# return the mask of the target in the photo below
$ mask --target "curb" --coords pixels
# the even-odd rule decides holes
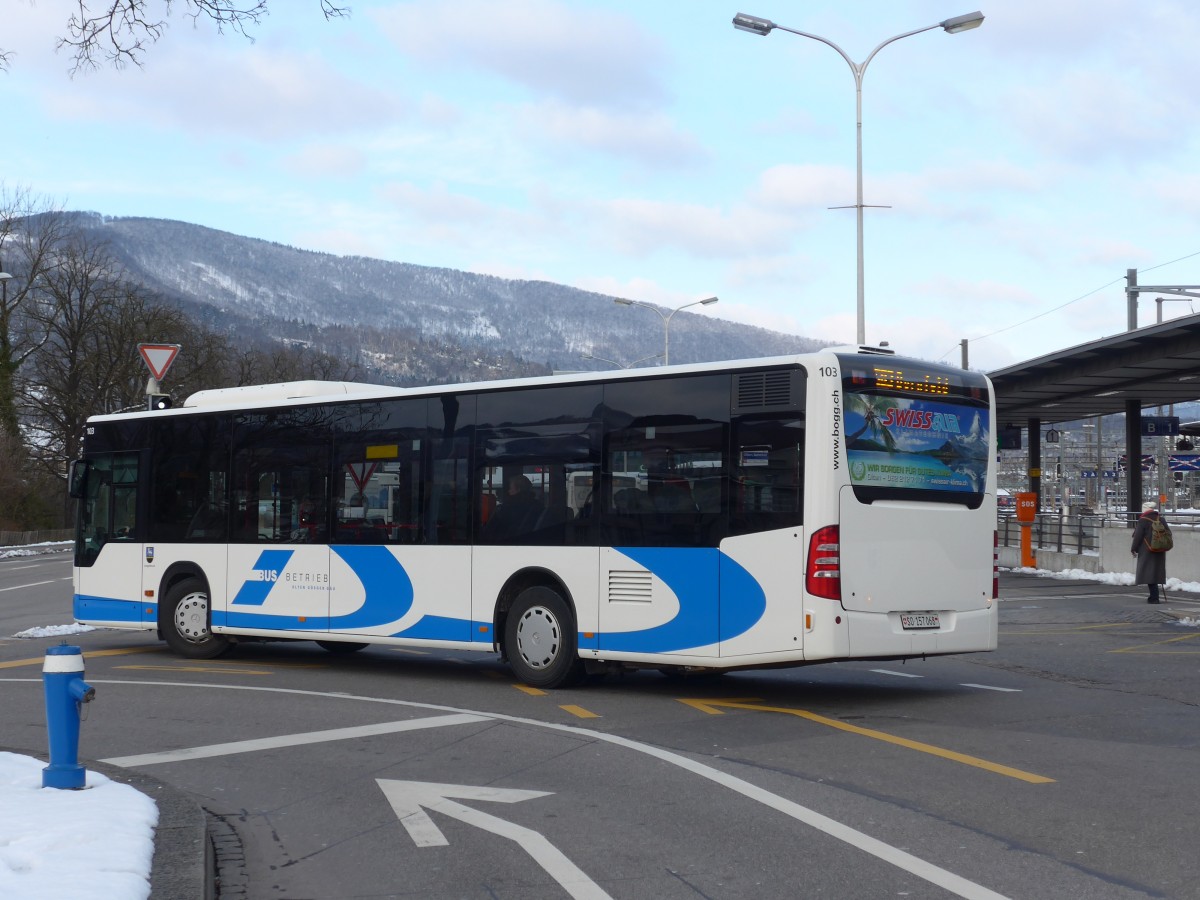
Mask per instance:
[[[88,768],[99,772],[115,782],[127,784],[152,798],[158,807],[159,819],[155,831],[149,900],[177,900],[184,897],[200,900],[215,900],[213,845],[209,839],[207,815],[188,793],[135,770],[117,767],[93,761],[81,761]]]

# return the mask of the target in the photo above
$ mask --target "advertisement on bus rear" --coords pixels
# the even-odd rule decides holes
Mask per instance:
[[[849,473],[855,486],[977,494],[985,490],[991,444],[987,409],[957,403],[853,393],[847,395],[844,413]]]

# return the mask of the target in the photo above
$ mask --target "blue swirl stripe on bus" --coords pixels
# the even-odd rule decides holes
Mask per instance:
[[[597,636],[600,650],[650,653],[679,651],[708,645],[733,638],[746,632],[760,620],[766,609],[766,598],[762,588],[746,569],[718,550],[706,548],[642,548],[615,548],[663,581],[678,599],[679,610],[673,619],[659,626],[632,632],[604,632]]]
[[[75,619],[82,620],[137,623],[142,621],[141,610],[142,606],[140,602],[101,597],[90,595],[75,594],[73,598],[73,614]]]
[[[292,550],[263,550],[250,572],[257,573],[257,577],[246,580],[232,601],[234,605],[262,606],[294,553]]]
[[[364,587],[364,603],[355,612],[330,618],[329,630],[349,630],[373,627],[401,619],[412,608],[414,597],[413,585],[402,565],[385,546],[333,546],[332,550],[347,563]]]
[[[385,546],[336,546],[331,548],[349,567],[363,586],[365,599],[359,608],[347,614],[331,617],[307,617],[303,631],[324,630],[346,632],[358,632],[399,620],[409,613],[414,603],[414,590],[411,580],[402,565]],[[472,639],[472,632],[486,633],[491,641],[491,623],[437,616],[424,616],[408,628],[391,636],[431,640],[465,641]],[[245,582],[233,602],[242,605],[261,605],[280,577],[293,551],[269,550],[262,553],[252,569],[259,577]],[[229,627],[285,630],[298,628],[295,615],[274,615],[261,613],[229,611],[223,623]]]

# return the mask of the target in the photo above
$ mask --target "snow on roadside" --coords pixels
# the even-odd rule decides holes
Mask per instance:
[[[7,752],[0,752],[0,896],[17,900],[51,900],[68,897],[72,900],[144,900],[148,897],[158,811],[153,799],[130,786],[114,781],[99,773],[88,769],[85,790],[64,790],[42,787],[42,760]]]
[[[52,637],[90,632],[98,629],[93,626],[75,623],[64,625],[42,626],[31,628],[13,635],[14,638],[25,639]]]

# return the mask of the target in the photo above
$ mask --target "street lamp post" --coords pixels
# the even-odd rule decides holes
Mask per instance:
[[[669,330],[670,322],[674,315],[684,309],[698,305],[709,305],[718,302],[719,298],[714,296],[702,300],[690,302],[675,308],[668,313],[664,313],[661,309],[648,303],[620,298],[614,298],[614,302],[620,305],[644,307],[657,313],[663,319],[664,333],[663,365],[669,365]]]
[[[856,201],[857,247],[857,343],[865,344],[864,242],[862,136],[862,83],[867,66],[882,48],[900,39],[940,27],[950,35],[978,27],[984,20],[984,15],[977,11],[948,19],[935,24],[896,35],[885,40],[875,47],[862,63],[855,63],[838,45],[823,37],[779,25],[767,19],[739,13],[732,20],[734,28],[762,36],[768,35],[772,30],[777,29],[821,42],[831,47],[848,63],[854,77],[856,89]]]

